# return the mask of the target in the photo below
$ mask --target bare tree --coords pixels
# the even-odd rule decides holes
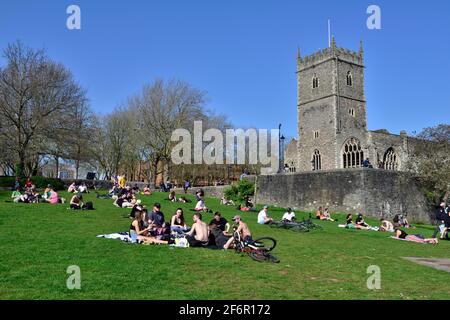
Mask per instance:
[[[149,160],[153,169],[153,182],[156,183],[157,176],[167,168],[163,163],[169,163],[171,159],[171,151],[172,143],[170,139],[173,131],[178,128],[192,128],[194,120],[201,118],[204,114],[203,105],[205,101],[205,93],[199,90],[182,81],[173,80],[166,83],[162,80],[156,80],[150,85],[144,86],[141,93],[133,97],[129,101],[129,106],[131,110],[136,110],[139,115],[138,120],[138,127],[142,142],[148,151]]]
[[[47,138],[43,133],[49,134],[46,128],[51,127],[55,115],[68,112],[85,100],[85,93],[74,81],[71,73],[62,65],[51,61],[45,54],[44,50],[33,50],[18,42],[7,47],[3,53],[6,60],[6,66],[0,69],[0,118],[2,125],[2,133],[8,142],[9,150],[15,155],[17,162],[16,175],[36,173],[43,144]]]

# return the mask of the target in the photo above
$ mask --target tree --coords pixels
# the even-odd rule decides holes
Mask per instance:
[[[407,163],[407,169],[417,174],[424,185],[426,186],[428,198],[436,203],[442,199],[446,201],[450,195],[450,125],[446,124],[441,124],[437,126],[425,129],[414,136],[418,139],[413,143],[412,153],[410,157],[411,160]]]
[[[44,50],[33,50],[18,42],[8,46],[4,51],[4,56],[6,60],[6,66],[0,69],[0,118],[2,125],[2,136],[8,143],[9,149],[14,155],[17,165],[14,171],[18,175],[30,175],[37,172],[38,163],[48,137],[55,132],[49,131],[58,115],[68,113],[85,101],[85,93],[75,82],[71,73],[62,65],[51,61],[45,54]]]
[[[135,136],[135,119],[131,113],[124,109],[118,108],[111,114],[104,117],[100,117],[94,120],[94,124],[91,137],[94,148],[91,149],[93,156],[105,173],[106,179],[110,179],[113,174],[119,174],[124,161],[131,153],[135,153],[133,140]]]
[[[129,101],[129,108],[136,111],[138,115],[138,131],[140,135],[140,139],[148,151],[149,160],[153,169],[153,181],[156,185],[156,179],[159,174],[164,172],[165,165],[171,161],[171,150],[172,146],[171,137],[173,130],[180,128],[190,129],[193,127],[194,119],[198,120],[204,116],[204,112],[203,105],[205,101],[205,94],[201,91],[184,82],[173,80],[166,83],[162,80],[157,80],[150,85],[144,86],[141,93],[133,97]]]

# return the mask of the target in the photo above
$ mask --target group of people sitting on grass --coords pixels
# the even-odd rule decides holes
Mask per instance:
[[[394,218],[394,223],[392,223],[388,220],[384,218],[380,219],[380,227],[372,227],[364,221],[364,218],[362,214],[358,214],[358,215],[354,223],[352,214],[348,214],[346,220],[345,228],[350,229],[369,230],[394,233],[392,237],[397,239],[421,243],[427,243],[436,244],[438,243],[438,239],[434,237],[430,238],[426,238],[423,234],[409,234],[401,228],[410,228],[415,229],[415,227],[412,227],[404,216],[398,213]]]
[[[16,188],[12,193],[11,197],[14,203],[48,203],[52,204],[65,203],[65,199],[59,196],[57,192],[53,189],[51,185],[47,186],[43,193],[39,193],[36,188],[34,184],[30,186],[25,186],[23,193],[21,192],[21,188]]]
[[[213,218],[208,224],[203,221],[202,213],[196,212],[192,218],[192,226],[188,225],[182,208],[178,208],[172,216],[169,223],[166,221],[160,203],[155,203],[150,213],[145,206],[138,205],[133,208],[130,214],[131,221],[129,233],[133,241],[138,241],[147,244],[169,244],[174,243],[174,239],[180,236],[184,236],[191,247],[214,247],[222,249],[228,249],[233,247],[234,243],[232,233],[230,233],[231,226],[227,220],[221,216],[220,212],[215,212]],[[247,226],[242,220],[240,216],[233,217],[234,229],[239,232],[243,239],[251,240],[251,233]]]
[[[89,193],[89,192],[88,188],[84,182],[77,184],[76,182],[72,182],[69,186],[67,191],[69,192],[67,193]]]
[[[139,195],[139,191],[135,190],[130,186],[128,185],[123,188],[116,188],[118,187],[113,188],[112,192],[112,194],[110,189],[111,198],[114,200],[113,204],[118,207],[121,208],[133,208],[135,205],[140,203],[140,199],[137,199],[137,195]]]
[[[320,220],[331,221],[337,221],[333,219],[332,218],[328,208],[326,208],[323,210],[320,206],[316,212],[316,218]]]

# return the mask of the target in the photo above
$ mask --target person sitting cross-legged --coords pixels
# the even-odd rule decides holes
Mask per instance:
[[[329,208],[325,208],[325,209],[322,214],[322,218],[321,216],[320,220],[332,221],[336,221],[335,219],[331,218],[331,215],[328,209]]]
[[[176,191],[171,190],[173,191],[170,191],[168,198],[169,201],[173,202],[177,202],[177,198],[175,192]]]
[[[228,232],[230,228],[230,225],[226,219],[221,216],[220,212],[215,212],[214,217],[210,222],[210,225],[216,225],[221,231]]]
[[[151,195],[151,192],[150,185],[146,185],[143,190],[142,194],[145,195]]]
[[[145,219],[145,211],[136,211],[135,217],[130,226],[130,236],[133,240],[135,239],[143,242],[147,244],[168,244],[169,241],[159,240],[154,237],[150,235],[150,227],[145,227],[144,219]]]
[[[285,222],[294,222],[296,219],[295,213],[293,212],[291,208],[287,208],[287,212],[285,212],[282,218],[282,221]]]
[[[362,227],[369,228],[369,226],[365,221],[363,216],[360,212],[357,217],[355,222],[356,224],[357,225]]]
[[[369,228],[361,225],[359,225],[353,222],[353,218],[352,214],[348,214],[346,218],[346,223],[345,228],[350,229],[356,229],[365,230],[369,230]]]
[[[380,219],[380,224],[379,231],[384,232],[394,232],[394,228],[393,224],[389,221],[385,219],[381,218],[383,219]]]
[[[172,216],[171,221],[171,231],[180,232],[186,232],[190,230],[185,221],[182,208],[178,208],[176,211],[176,213]]]
[[[190,246],[193,247],[204,247],[208,245],[209,241],[209,229],[207,224],[202,221],[202,217],[201,213],[195,213],[193,217],[194,222],[191,229],[187,234],[186,232],[186,238],[188,241]]]
[[[258,217],[257,220],[258,224],[263,224],[261,225],[268,224],[269,224],[273,222],[273,218],[269,217],[268,214],[268,205],[264,206],[262,210],[258,213]]]
[[[83,207],[83,199],[81,194],[77,194],[73,196],[70,201],[70,209],[77,210],[81,210]]]
[[[16,190],[12,192],[11,199],[13,199],[13,202],[20,202],[21,200],[22,195],[20,191],[19,190],[20,187],[19,187],[17,188],[16,189]]]
[[[75,182],[72,182],[68,188],[68,193],[73,193],[77,192],[77,186]]]
[[[194,209],[196,211],[201,211],[208,212],[209,210],[206,206],[206,205],[203,199],[199,199]]]

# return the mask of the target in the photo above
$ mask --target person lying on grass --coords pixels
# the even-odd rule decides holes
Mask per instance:
[[[246,223],[242,221],[241,216],[236,216],[231,220],[233,220],[235,224],[233,228],[235,229],[235,232],[239,233],[240,236],[243,241],[249,242],[253,242],[251,232]],[[223,247],[225,249],[229,249],[234,248],[234,237],[231,237],[226,243]]]
[[[421,234],[409,235],[404,231],[400,229],[395,229],[394,233],[394,237],[396,238],[405,240],[419,243],[423,243],[438,244],[438,239],[436,238],[425,238],[425,236]]]
[[[140,241],[144,242],[146,244],[168,244],[168,241],[160,240],[159,240],[154,237],[150,235],[150,232],[151,226],[147,227],[144,226],[145,212],[143,211],[137,211],[135,215],[135,217],[130,226],[130,235],[133,239],[135,236],[137,240]]]
[[[186,224],[182,208],[177,208],[176,213],[172,216],[171,221],[171,231],[181,233],[189,231],[190,229]]]
[[[190,246],[193,247],[204,247],[208,245],[209,239],[209,229],[207,224],[202,221],[202,217],[201,213],[196,213],[193,217],[194,224],[193,224],[191,229],[190,231],[186,233],[186,238],[188,241]]]
[[[229,200],[224,197],[226,196],[222,196],[221,201],[220,199],[220,204],[223,205],[232,205],[234,206],[235,204],[233,200]]]
[[[187,198],[183,196],[181,197],[180,197],[178,201],[184,203],[189,203],[192,201],[188,199]]]
[[[84,204],[83,201],[82,195],[81,194],[77,194],[73,196],[70,201],[70,209],[77,210],[81,210]]]
[[[246,205],[239,204],[236,209],[243,212],[247,212],[252,211],[252,208],[248,207],[244,206]]]

